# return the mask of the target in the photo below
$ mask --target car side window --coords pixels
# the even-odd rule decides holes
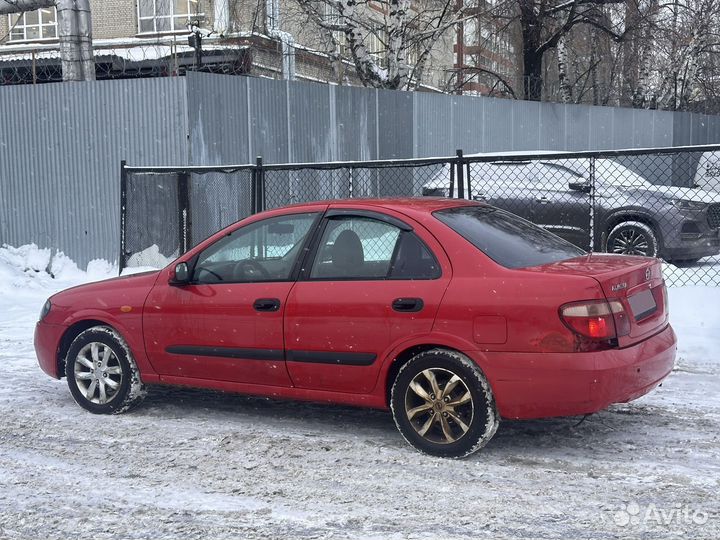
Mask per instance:
[[[582,183],[587,180],[578,172],[572,170],[560,163],[545,162],[537,164],[535,188],[549,191],[569,191],[569,183]]]
[[[199,254],[193,273],[193,283],[255,282],[260,281],[281,281],[289,279],[296,261],[302,250],[302,246],[317,217],[317,213],[304,213],[271,218],[256,222],[236,230],[216,242]]]
[[[439,276],[439,266],[433,255],[415,234],[385,222],[367,217],[348,216],[329,220],[324,230],[310,274],[310,279],[431,279]]]
[[[391,279],[435,279],[441,277],[441,272],[439,264],[433,254],[423,242],[413,232],[403,231],[401,234],[395,257],[391,265],[390,276]]]

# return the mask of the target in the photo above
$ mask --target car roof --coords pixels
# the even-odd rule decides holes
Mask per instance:
[[[405,198],[373,198],[365,199],[361,198],[349,199],[341,199],[301,203],[285,206],[277,210],[294,208],[315,207],[319,205],[325,205],[335,207],[380,207],[401,212],[412,211],[423,213],[430,213],[442,209],[463,206],[471,206],[482,205],[482,203],[460,199],[452,199],[437,197],[407,197]]]

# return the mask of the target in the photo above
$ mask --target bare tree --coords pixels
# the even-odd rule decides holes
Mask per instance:
[[[567,48],[563,52],[561,42],[557,48],[557,71],[550,74],[557,77],[559,93],[545,97],[566,101],[572,91],[572,101],[671,110],[698,110],[702,107],[713,107],[712,112],[718,111],[717,97],[720,93],[720,80],[716,58],[720,48],[720,0],[679,0],[668,3],[657,0],[627,0],[622,4],[600,6],[606,19],[603,25],[615,33],[599,32],[597,27],[590,26],[591,40],[589,44],[587,28],[573,29],[564,39]]]
[[[454,0],[296,0],[308,19],[323,30],[323,37],[331,43],[337,60],[338,51],[345,50],[353,63],[357,76],[364,85],[379,88],[411,90],[423,83],[433,48],[444,35],[453,28],[462,17],[463,4]]]

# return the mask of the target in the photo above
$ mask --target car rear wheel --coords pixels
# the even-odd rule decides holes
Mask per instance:
[[[644,223],[635,221],[626,221],[615,226],[610,232],[607,239],[606,251],[610,253],[656,257],[659,251],[657,236],[650,226]]]
[[[499,420],[491,388],[485,376],[476,364],[466,356],[456,352],[442,349],[433,349],[414,355],[400,370],[391,389],[391,408],[396,425],[403,436],[411,445],[422,452],[435,456],[457,458],[465,457],[479,450],[491,439],[498,427]]]
[[[145,396],[146,392],[141,380],[139,371],[127,345],[121,336],[113,329],[107,326],[95,326],[80,333],[71,344],[66,357],[65,368],[68,386],[73,397],[80,406],[95,414],[118,414],[126,411],[140,403]]]

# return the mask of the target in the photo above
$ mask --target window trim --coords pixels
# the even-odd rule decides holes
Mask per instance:
[[[263,283],[280,283],[293,282],[297,281],[302,268],[302,264],[306,257],[311,243],[314,239],[324,214],[321,210],[316,212],[297,212],[273,216],[258,220],[236,228],[225,235],[194,255],[187,263],[192,277],[188,284],[193,286],[204,285],[210,286],[217,285]],[[284,279],[267,279],[232,281],[206,282],[195,280],[195,269],[201,255],[206,251],[229,236],[243,229],[271,220],[281,218],[289,218],[300,215],[314,215],[313,221],[310,226],[301,246],[300,251],[294,263],[288,278]]]
[[[57,7],[53,6],[49,8],[41,8],[19,13],[12,13],[7,15],[8,31],[8,38],[7,43],[24,43],[47,42],[55,42],[59,40],[58,27]],[[43,33],[43,28],[50,27],[55,28],[55,36],[51,37],[47,37],[27,38],[27,26],[38,28],[41,34]],[[52,9],[54,13],[54,23],[43,23],[41,9]],[[32,24],[28,25],[26,22],[26,15],[33,12],[38,12],[38,25]],[[23,29],[23,38],[19,38],[13,39],[12,34],[19,29]],[[14,27],[11,20],[14,15],[18,15],[22,21],[22,25],[19,21]]]
[[[414,228],[401,220],[389,215],[369,210],[343,209],[331,209],[326,211],[314,234],[312,246],[306,255],[296,281],[309,282],[321,282],[334,281],[341,282],[406,281],[429,281],[443,279],[443,269],[436,254],[420,236],[415,232]],[[374,219],[396,227],[401,231],[393,251],[389,269],[393,269],[393,263],[397,255],[400,239],[403,234],[413,234],[432,257],[438,270],[437,276],[422,278],[411,278],[386,276],[382,277],[311,277],[311,272],[320,248],[320,244],[330,220],[356,217],[368,219]]]
[[[157,15],[157,0],[151,0],[153,5],[152,8],[153,16],[141,16],[140,9],[140,0],[136,1],[137,29],[137,35],[163,35],[183,33],[188,33],[187,27],[177,28],[175,24],[175,19],[183,16],[183,14],[176,14],[175,9],[175,2],[172,0],[172,15]],[[169,19],[171,24],[171,30],[157,30],[157,19]],[[192,17],[202,17],[206,16],[205,9],[205,5],[200,13],[190,13],[190,4],[191,0],[185,0],[188,6],[187,20],[192,20]],[[141,25],[142,21],[153,21],[153,30],[142,30]],[[202,0],[197,0],[199,5]]]

